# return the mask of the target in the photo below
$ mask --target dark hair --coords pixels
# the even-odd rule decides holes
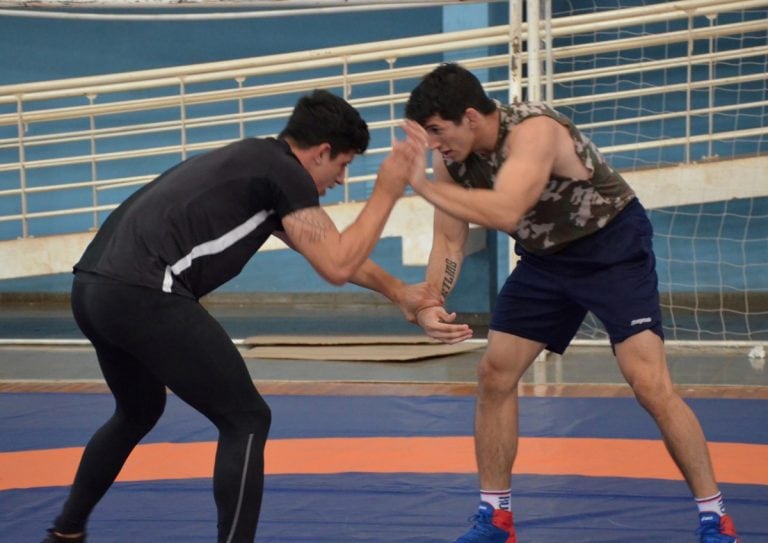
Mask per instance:
[[[439,66],[423,77],[420,83],[411,93],[405,108],[406,117],[423,125],[431,116],[438,115],[443,119],[456,123],[460,122],[467,108],[473,108],[486,115],[496,111],[496,103],[487,96],[479,80],[470,72],[458,64],[446,63]]]
[[[361,155],[367,148],[370,138],[367,125],[356,109],[343,99],[327,91],[318,89],[299,99],[285,127],[279,135],[280,139],[290,138],[299,148],[306,148],[325,143],[330,143],[332,158],[340,153],[352,151]]]

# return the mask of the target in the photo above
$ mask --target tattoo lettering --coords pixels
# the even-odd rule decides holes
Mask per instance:
[[[441,293],[443,296],[447,296],[451,290],[451,289],[456,278],[457,262],[453,261],[450,259],[446,258],[445,263],[445,274],[443,280],[441,289]]]
[[[314,244],[321,241],[327,237],[328,229],[327,221],[320,210],[312,208],[306,208],[295,212],[289,215],[300,224],[299,238],[303,239],[307,239]]]

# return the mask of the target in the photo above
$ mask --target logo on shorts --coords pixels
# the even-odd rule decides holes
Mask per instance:
[[[642,324],[651,322],[653,320],[649,317],[644,317],[646,318],[641,318],[632,320],[630,324],[632,326],[634,326]]]

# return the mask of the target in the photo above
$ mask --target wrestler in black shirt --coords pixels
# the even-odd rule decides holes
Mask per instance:
[[[398,141],[382,165],[371,197],[357,219],[341,233],[318,203],[327,189],[342,183],[347,165],[368,147],[369,135],[367,125],[347,102],[327,92],[319,90],[299,100],[286,127],[276,139],[246,139],[184,161],[139,190],[112,213],[76,265],[71,304],[78,325],[94,346],[103,375],[116,401],[116,412],[88,442],[68,498],[44,542],[83,542],[90,513],[114,481],[130,452],[163,414],[167,387],[210,420],[220,430],[212,485],[218,512],[218,543],[250,543],[254,540],[261,504],[264,475],[263,452],[271,420],[270,409],[256,389],[240,354],[222,328],[198,302],[199,298],[237,275],[270,235],[275,235],[304,256],[323,278],[336,285],[350,281],[382,293],[398,305],[408,319],[414,320],[419,308],[442,303],[423,285],[407,286],[368,260],[394,204],[403,193],[413,153]],[[147,533],[145,541],[168,541],[168,535]]]

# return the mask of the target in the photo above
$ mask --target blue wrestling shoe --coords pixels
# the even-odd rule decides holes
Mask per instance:
[[[729,515],[725,515],[721,516],[715,513],[699,513],[700,525],[696,532],[700,539],[700,543],[740,543],[734,527],[732,519]]]
[[[478,508],[478,513],[470,518],[473,523],[472,528],[466,533],[455,541],[455,543],[517,543],[516,537],[513,524],[513,516],[511,512],[500,510],[495,510],[492,506],[485,502],[481,502]]]

